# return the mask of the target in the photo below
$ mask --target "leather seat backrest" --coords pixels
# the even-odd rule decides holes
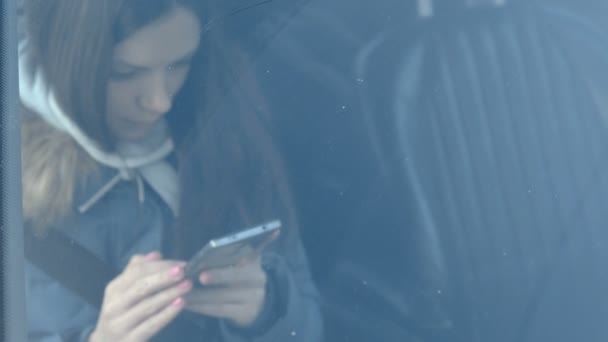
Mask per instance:
[[[608,306],[608,299],[603,290],[608,283],[608,277],[601,262],[607,257],[608,187],[608,110],[603,99],[608,81],[608,43],[604,24],[591,15],[555,1],[529,1],[509,4],[498,10],[472,12],[455,20],[431,20],[415,33],[414,43],[404,43],[403,29],[381,36],[360,72],[369,84],[383,86],[361,94],[381,136],[377,141],[379,154],[383,152],[388,176],[404,179],[404,189],[411,189],[420,217],[420,224],[437,236],[450,278],[448,291],[436,295],[448,297],[461,341],[599,341],[608,339],[608,331],[600,321]],[[568,279],[567,274],[575,272],[584,280]],[[556,316],[549,308],[564,310]]]

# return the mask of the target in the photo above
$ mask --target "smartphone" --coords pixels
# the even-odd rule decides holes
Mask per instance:
[[[227,267],[238,263],[244,258],[251,256],[257,253],[281,231],[281,220],[275,220],[269,222],[209,241],[202,249],[193,256],[184,269],[186,277],[193,280],[197,279],[201,272],[211,269]]]

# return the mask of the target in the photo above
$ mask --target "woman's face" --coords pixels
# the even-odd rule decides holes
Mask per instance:
[[[115,139],[124,140],[135,140],[143,137],[171,108],[174,94],[178,92],[184,83],[190,68],[190,62],[199,45],[199,39],[201,24],[195,14],[185,8],[177,7],[167,15],[142,28],[115,46],[113,53],[112,69],[108,86],[107,110],[106,119],[110,131]]]

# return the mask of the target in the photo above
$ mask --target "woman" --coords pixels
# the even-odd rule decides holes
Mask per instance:
[[[27,264],[27,308],[30,341],[142,341],[151,339],[223,341],[318,340],[320,327],[316,296],[296,234],[286,233],[271,250],[231,268],[206,271],[199,276],[200,288],[184,278],[183,261],[210,238],[275,213],[277,200],[283,208],[290,208],[285,182],[273,177],[280,177],[280,164],[265,156],[273,151],[248,138],[260,138],[259,134],[223,134],[216,130],[234,127],[215,124],[218,117],[203,116],[197,134],[178,146],[191,145],[180,154],[175,142],[193,122],[194,108],[203,111],[199,98],[205,100],[205,114],[214,107],[214,87],[196,87],[210,68],[198,68],[192,61],[207,53],[200,46],[202,29],[212,6],[204,7],[199,0],[62,0],[50,1],[30,0],[25,3],[26,36],[20,47],[20,95],[24,108],[23,131],[23,186],[25,227],[43,238],[50,231],[59,231],[116,270],[118,274],[105,288],[101,309],[94,307],[32,262]],[[231,181],[221,171],[223,166],[244,166],[248,155],[260,157],[264,169],[258,175]],[[244,112],[234,117],[248,121],[239,125],[242,133],[263,125],[255,125],[259,118]],[[221,154],[221,146],[233,146],[232,138],[256,153]],[[269,187],[252,198],[250,188],[237,187],[264,179]],[[180,190],[180,182],[186,190],[199,183],[206,188],[203,200]],[[199,244],[173,244],[174,226],[182,233],[177,241],[195,241]],[[200,183],[192,174],[193,170],[209,171]],[[295,222],[287,209],[280,216],[288,223]],[[205,215],[200,221],[196,207],[202,208]]]

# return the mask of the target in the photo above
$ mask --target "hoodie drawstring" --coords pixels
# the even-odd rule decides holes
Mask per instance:
[[[145,199],[145,193],[144,184],[141,176],[139,172],[137,172],[136,175],[136,180],[138,191],[138,197],[140,204],[144,204],[143,203]]]
[[[78,210],[81,214],[86,212],[93,206],[111,190],[121,181],[128,181],[134,178],[136,182],[137,186],[138,195],[138,199],[141,205],[145,200],[145,193],[144,184],[141,175],[137,172],[130,171],[127,169],[122,169],[102,187],[88,200],[83,204],[78,207]]]

